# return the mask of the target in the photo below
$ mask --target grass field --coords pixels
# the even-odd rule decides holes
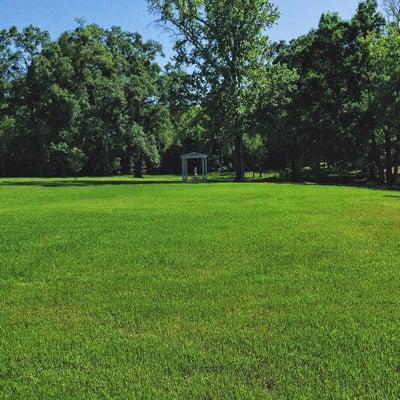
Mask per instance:
[[[138,184],[127,178],[66,180],[18,179],[0,180],[0,399],[400,399],[400,192],[346,187],[253,183],[244,184],[224,183],[185,185],[174,183],[174,177],[164,177],[161,184]],[[144,181],[156,183],[156,177]]]

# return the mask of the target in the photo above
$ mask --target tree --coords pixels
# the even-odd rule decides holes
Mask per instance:
[[[391,28],[387,35],[381,36],[372,33],[366,40],[365,43],[368,49],[371,61],[370,82],[372,90],[374,95],[371,101],[371,108],[374,112],[376,116],[376,132],[380,135],[385,154],[384,158],[386,170],[386,183],[392,185],[396,183],[400,161],[400,122],[398,116],[398,111],[400,107],[400,103],[398,92],[400,85],[400,66],[398,61],[400,58],[400,34],[399,30],[395,28]]]
[[[141,35],[122,31],[120,27],[114,27],[105,32],[107,46],[111,51],[119,77],[124,77],[123,88],[125,99],[125,106],[123,112],[126,117],[122,125],[123,129],[120,136],[126,142],[121,142],[122,153],[121,157],[124,161],[122,167],[123,173],[130,173],[133,165],[133,172],[136,177],[141,177],[143,173],[142,168],[145,164],[150,167],[160,166],[161,154],[171,145],[173,138],[172,125],[168,106],[163,99],[163,77],[160,67],[155,61],[155,57],[161,54],[161,46],[154,41],[143,42]]]
[[[303,135],[299,129],[300,123],[299,119],[298,103],[294,101],[298,92],[299,77],[295,69],[289,69],[286,65],[277,63],[273,68],[266,67],[261,79],[257,79],[257,85],[254,91],[255,108],[249,124],[252,128],[256,136],[260,136],[262,140],[256,153],[258,157],[257,164],[268,169],[281,170],[286,168],[290,164],[292,171],[292,180],[301,180],[300,172],[304,150]]]
[[[3,141],[7,135],[7,150],[3,144],[2,161],[4,166],[7,153],[11,154],[14,147],[19,150],[13,154],[15,158],[24,155],[25,162],[31,165],[33,174],[41,175],[40,165],[34,161],[43,156],[40,140],[40,136],[34,128],[35,124],[34,112],[35,102],[31,95],[26,90],[25,82],[29,67],[35,58],[49,42],[49,36],[47,32],[42,31],[38,28],[31,25],[19,32],[16,27],[0,30],[0,124],[6,132],[2,131]],[[28,147],[30,154],[36,153],[36,159],[31,158],[25,151]],[[14,160],[10,160],[9,172],[13,173]],[[13,125],[12,132],[10,130],[10,121]]]
[[[193,66],[193,78],[203,103],[211,102],[214,110],[220,110],[217,116],[213,116],[213,122],[221,135],[235,146],[236,180],[244,180],[244,159],[243,138],[245,133],[247,112],[245,101],[246,93],[251,85],[255,70],[265,63],[268,58],[269,45],[264,30],[272,25],[277,18],[278,14],[276,9],[269,0],[149,0],[150,8],[158,17],[158,23],[174,33],[177,37],[175,48],[177,52],[176,62]]]
[[[387,17],[389,23],[397,27],[400,27],[400,0],[383,0],[383,7]]]
[[[15,121],[12,117],[6,116],[0,119],[0,162],[1,176],[6,177],[6,167],[5,160],[7,152],[8,152],[12,137],[15,131]]]
[[[0,31],[0,172],[4,175],[51,175],[64,176],[71,172],[71,149],[78,149],[86,156],[79,159],[79,173],[91,175],[132,174],[139,177],[149,168],[163,173],[179,171],[179,154],[195,149],[211,154],[210,161],[217,169],[236,164],[236,180],[243,180],[245,168],[280,170],[293,179],[368,179],[395,184],[400,160],[400,129],[397,113],[400,105],[397,94],[400,86],[398,0],[387,0],[385,4],[389,22],[379,13],[377,0],[361,0],[354,16],[348,21],[333,13],[323,14],[316,29],[288,43],[269,44],[264,30],[276,20],[277,12],[270,0],[148,0],[162,27],[176,34],[176,61],[162,70],[155,59],[162,54],[160,45],[152,41],[144,41],[139,33],[127,32],[118,27],[107,29],[80,20],[77,27],[63,33],[55,40],[50,40],[48,34],[33,26],[20,30],[13,27]]]
[[[171,129],[168,107],[160,101],[160,87],[161,71],[154,58],[161,51],[156,42],[144,42],[139,34],[125,32],[116,26],[107,31],[96,25],[86,25],[81,20],[78,27],[71,31],[64,32],[56,41],[47,43],[26,60],[26,68],[11,81],[15,96],[14,101],[19,137],[23,145],[13,161],[18,170],[25,174],[64,174],[67,154],[63,150],[77,147],[87,154],[83,169],[86,174],[107,175],[115,173],[131,173],[134,160],[136,167],[146,164],[151,166],[160,164],[160,155],[170,144]]]
[[[369,57],[364,50],[361,40],[374,31],[378,36],[382,33],[385,21],[378,11],[378,3],[374,0],[361,1],[355,15],[351,21],[345,21],[336,14],[322,14],[318,27],[307,34],[286,44],[277,45],[277,61],[296,71],[298,75],[297,88],[293,93],[292,101],[284,109],[287,114],[287,124],[284,128],[285,133],[275,135],[275,146],[294,156],[291,162],[292,166],[298,166],[300,160],[304,165],[313,169],[313,177],[317,178],[326,173],[333,173],[343,175],[358,169],[361,161],[361,168],[368,167],[369,158],[376,160],[371,144],[374,136],[374,122],[367,98],[371,94],[368,90],[369,86]]]
[[[82,170],[86,159],[86,157],[82,150],[76,147],[75,147],[71,149],[70,150],[68,154],[68,160],[71,168],[74,174],[75,181],[76,181],[78,173]]]
[[[380,37],[384,32],[386,24],[383,16],[378,9],[378,2],[375,0],[367,0],[360,2],[357,11],[351,22],[351,34],[352,52],[348,62],[353,73],[349,82],[351,95],[349,104],[352,109],[352,121],[351,128],[354,133],[355,141],[359,150],[357,155],[359,160],[358,164],[364,169],[364,174],[367,179],[384,183],[384,170],[381,158],[381,150],[379,145],[380,135],[377,129],[377,115],[374,102],[375,94],[371,81],[372,61],[368,50],[365,45],[365,39],[372,34]]]

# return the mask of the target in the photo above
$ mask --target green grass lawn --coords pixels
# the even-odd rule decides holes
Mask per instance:
[[[188,185],[174,183],[175,177],[145,178],[146,183],[162,180],[160,184],[138,184],[130,178],[115,178],[70,180],[20,179],[0,180],[0,399],[329,399],[400,399],[400,193],[360,188],[305,185],[250,183],[245,184],[223,183]]]

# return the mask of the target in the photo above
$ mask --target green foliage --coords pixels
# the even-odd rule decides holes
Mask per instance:
[[[383,36],[372,34],[368,36],[364,42],[368,52],[370,61],[371,68],[369,72],[369,89],[373,94],[370,99],[370,106],[376,116],[375,121],[375,129],[377,134],[382,133],[383,138],[382,142],[385,156],[386,172],[386,182],[391,185],[396,183],[397,174],[400,163],[400,129],[399,112],[400,102],[398,94],[398,89],[400,86],[400,68],[399,64],[400,48],[400,31],[396,28],[390,28],[387,34]],[[380,143],[377,138],[376,143]]]
[[[155,60],[162,54],[160,45],[152,41],[144,42],[140,34],[127,32],[118,27],[105,29],[80,19],[76,27],[52,41],[48,34],[33,26],[20,30],[14,27],[0,31],[0,137],[2,174],[21,176],[64,176],[69,173],[68,151],[78,147],[86,156],[81,173],[87,175],[132,174],[142,176],[145,170],[180,173],[179,157],[182,153],[197,150],[210,154],[210,168],[222,170],[235,168],[236,180],[243,180],[246,169],[274,170],[297,181],[308,179],[319,181],[336,177],[342,181],[373,181],[395,185],[398,180],[400,160],[400,129],[398,121],[399,54],[398,0],[388,0],[384,3],[387,19],[381,14],[376,0],[361,0],[351,20],[345,20],[335,13],[323,13],[316,29],[290,42],[269,43],[266,31],[277,19],[278,11],[270,0],[148,0],[159,24],[176,35],[175,58],[162,70]]]
[[[385,10],[388,21],[392,26],[399,28],[400,26],[400,1],[398,0],[384,0],[382,1],[384,10]]]
[[[370,87],[369,73],[371,68],[369,57],[364,50],[363,41],[370,34],[382,35],[385,22],[378,10],[377,2],[373,0],[361,1],[354,17],[349,21],[342,20],[337,14],[328,13],[322,16],[317,29],[287,44],[276,45],[276,62],[285,64],[297,72],[296,89],[290,97],[290,102],[280,107],[282,116],[276,124],[277,129],[272,128],[267,134],[273,147],[269,155],[272,165],[277,165],[277,161],[287,160],[285,165],[290,167],[294,177],[298,178],[304,166],[311,167],[316,178],[322,177],[322,168],[338,171],[339,175],[360,168],[359,160],[363,160],[364,176],[369,173],[373,177],[382,173],[372,173],[374,168],[381,171],[378,161],[380,157],[372,145],[375,129],[373,110],[365,101],[365,93]],[[283,132],[279,129],[283,124]]]
[[[15,120],[11,117],[7,115],[0,119],[0,158],[1,176],[6,176],[6,172],[5,157],[9,149],[10,145],[15,129]]]
[[[159,165],[160,155],[171,144],[173,135],[168,108],[161,102],[160,70],[154,59],[160,52],[160,46],[153,42],[143,42],[140,35],[122,31],[116,27],[105,30],[96,25],[85,25],[83,20],[75,30],[64,32],[55,42],[35,39],[39,34],[36,29],[30,28],[20,33],[14,28],[7,32],[4,41],[4,50],[15,63],[9,62],[7,73],[15,72],[16,66],[26,65],[26,69],[17,68],[18,74],[7,80],[11,96],[15,93],[7,109],[10,114],[12,101],[16,103],[16,129],[18,137],[13,144],[17,147],[22,141],[23,147],[14,156],[14,170],[24,174],[64,174],[66,157],[56,147],[65,145],[69,148],[79,147],[87,156],[83,169],[88,174],[106,175],[122,171],[129,174],[135,159],[150,166]]]
[[[246,99],[250,97],[249,91],[257,71],[268,58],[269,43],[264,30],[272,25],[278,16],[276,9],[269,0],[244,0],[236,1],[206,0],[200,1],[184,0],[149,0],[150,5],[160,24],[179,35],[175,46],[177,63],[191,65],[194,69],[192,76],[197,90],[201,94],[202,103],[212,123],[211,132],[220,137],[220,141],[226,145],[234,144],[236,153],[236,180],[244,179],[243,136],[246,131],[246,121],[249,109]]]

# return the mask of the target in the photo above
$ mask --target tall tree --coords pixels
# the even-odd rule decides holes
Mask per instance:
[[[370,84],[373,91],[373,97],[371,103],[371,108],[376,116],[376,132],[380,137],[384,151],[384,159],[386,174],[386,183],[392,185],[396,183],[399,171],[400,159],[400,122],[398,114],[400,107],[399,93],[400,83],[400,67],[399,63],[400,55],[400,33],[398,29],[391,28],[386,36],[379,36],[375,34],[371,34],[366,41],[371,59]]]
[[[361,1],[355,15],[351,21],[345,21],[336,14],[329,13],[322,15],[318,28],[286,45],[279,45],[277,61],[285,63],[299,74],[297,89],[293,94],[293,101],[287,110],[290,111],[286,133],[282,138],[285,149],[293,145],[295,156],[312,167],[314,176],[322,175],[321,165],[333,167],[326,170],[327,174],[331,171],[342,174],[359,168],[359,160],[363,160],[362,165],[367,164],[365,160],[366,152],[371,153],[370,144],[374,134],[374,124],[366,97],[369,86],[369,57],[363,49],[362,40],[372,32],[381,33],[384,26],[384,19],[378,11],[378,3],[374,0]],[[293,131],[292,140],[286,135]],[[290,141],[283,141],[284,137]]]
[[[219,110],[218,116],[214,116],[214,122],[221,134],[235,146],[236,163],[236,181],[244,180],[244,158],[243,139],[246,128],[246,115],[245,98],[256,69],[263,65],[268,58],[269,45],[264,31],[274,23],[278,16],[277,10],[269,0],[149,0],[150,8],[157,16],[160,24],[173,32],[177,37],[175,48],[177,52],[177,62],[193,66],[193,75],[205,103],[212,96],[213,107]]]
[[[388,19],[389,23],[397,27],[400,27],[400,0],[383,0],[382,2],[384,10]]]
[[[155,42],[143,42],[140,35],[123,31],[116,27],[107,31],[96,25],[86,25],[81,20],[77,28],[63,33],[58,40],[47,44],[28,64],[26,72],[21,80],[18,109],[22,120],[26,125],[26,131],[34,133],[41,150],[28,152],[33,161],[47,174],[67,174],[69,165],[68,156],[75,147],[85,154],[83,171],[88,174],[105,175],[122,172],[130,173],[135,163],[135,174],[140,176],[143,163],[151,166],[160,164],[160,154],[169,145],[171,132],[168,109],[160,100],[160,86],[161,70],[154,60],[161,47]],[[20,158],[14,161],[21,166],[25,162]]]
[[[37,128],[35,116],[36,98],[36,93],[27,91],[26,78],[31,64],[49,42],[49,34],[31,25],[20,31],[15,27],[0,32],[0,90],[0,125],[5,127],[2,133],[3,139],[6,135],[8,141],[7,150],[3,146],[3,164],[6,153],[13,164],[16,158],[25,158],[27,163],[31,165],[29,173],[39,175],[44,172],[41,168],[44,155],[40,132]],[[14,127],[13,133],[9,129],[11,120]],[[23,151],[29,147],[29,152]],[[19,149],[14,153],[13,148]]]

